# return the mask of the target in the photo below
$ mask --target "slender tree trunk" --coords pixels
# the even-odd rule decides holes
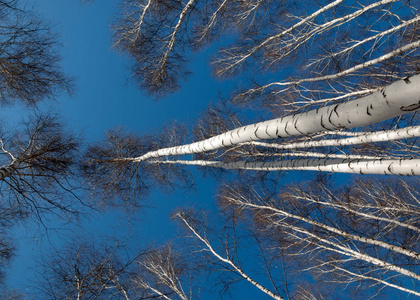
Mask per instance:
[[[202,141],[180,146],[165,148],[150,152],[134,159],[134,161],[143,161],[150,158],[154,158],[162,156],[198,153],[217,149],[246,142],[294,136],[299,136],[306,135],[327,130],[347,129],[369,125],[411,112],[418,110],[420,107],[420,75],[416,75],[396,82],[377,92],[362,98],[345,103],[337,104],[302,113],[253,124],[238,128]]]
[[[175,215],[180,218],[193,234],[200,240],[204,243],[207,248],[216,258],[225,263],[231,266],[238,274],[257,288],[266,294],[275,299],[279,300],[283,300],[282,296],[277,295],[267,288],[263,286],[259,283],[246,274],[239,266],[234,263],[231,259],[222,257],[221,255],[216,252],[208,240],[200,235],[192,226],[181,214]]]
[[[402,275],[407,276],[420,281],[420,275],[396,265],[387,262],[367,254],[362,253],[347,246],[343,244],[339,244],[335,242],[319,236],[305,229],[295,226],[291,225],[287,227],[293,231],[300,233],[319,241],[316,244],[316,246],[324,249],[330,251],[347,256],[370,263],[384,269],[398,273]],[[300,236],[296,236],[297,239],[302,239]]]
[[[11,164],[3,166],[0,169],[0,180],[4,180],[5,178],[10,176],[15,172],[19,165],[19,162],[16,160],[14,160]]]
[[[294,143],[276,144],[272,143],[256,142],[248,142],[253,145],[272,148],[285,150],[289,149],[293,149],[315,147],[341,146],[345,146],[377,142],[381,142],[404,139],[416,137],[420,137],[420,126],[412,126],[405,128],[390,130],[374,132],[370,132],[365,134],[360,134],[354,137],[338,139],[327,139],[316,141],[307,141]]]
[[[415,259],[420,259],[420,253],[398,246],[394,245],[375,239],[358,235],[352,234],[347,232],[328,225],[310,219],[302,216],[296,215],[280,209],[273,207],[265,205],[259,205],[247,202],[242,201],[232,198],[228,198],[230,202],[234,203],[236,205],[244,206],[250,209],[260,210],[264,210],[271,213],[274,216],[280,216],[302,221],[308,224],[313,225],[340,236],[346,238],[363,243],[365,243],[381,247],[385,249],[399,253]]]
[[[362,274],[358,274],[350,271],[343,268],[338,268],[340,267],[335,266],[336,269],[340,271],[356,278],[360,280],[375,281],[380,284],[386,285],[386,286],[397,289],[404,292],[418,296],[420,296],[420,293],[416,291],[406,288],[400,286],[392,283],[390,283],[385,280],[377,278],[371,276],[367,276]]]
[[[177,23],[175,26],[173,31],[171,35],[171,38],[168,43],[166,47],[166,50],[160,62],[161,66],[160,69],[163,71],[168,59],[169,55],[173,48],[175,44],[176,36],[187,14],[192,8],[196,0],[190,0],[185,6],[181,12]]]
[[[349,159],[332,159],[319,158],[315,159],[304,159],[282,160],[267,162],[253,162],[245,161],[225,162],[215,161],[195,160],[191,161],[185,160],[168,160],[150,161],[150,163],[159,163],[174,164],[193,165],[207,167],[214,167],[226,169],[237,169],[261,171],[281,171],[290,170],[319,171],[341,173],[369,174],[392,175],[404,175],[409,176],[420,175],[420,159],[383,159],[371,160]]]

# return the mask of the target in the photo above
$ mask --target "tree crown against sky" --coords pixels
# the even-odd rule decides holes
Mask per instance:
[[[294,111],[293,106],[319,105],[329,101],[337,101],[368,94],[377,88],[418,72],[418,43],[417,36],[418,18],[415,5],[408,1],[326,1],[322,3],[286,1],[212,1],[208,2],[192,1],[184,3],[176,1],[124,1],[120,19],[114,27],[114,45],[127,53],[133,58],[133,73],[144,88],[157,95],[173,91],[188,70],[184,64],[193,54],[191,50],[210,42],[230,35],[228,45],[216,51],[212,61],[215,76],[232,76],[250,69],[258,85],[247,87],[234,98],[241,102],[253,99],[254,104],[261,105],[266,98],[271,106],[278,106],[280,110]],[[276,79],[271,82],[260,75],[268,71],[275,71]]]
[[[54,98],[59,93],[63,91],[71,92],[72,88],[72,81],[62,70],[60,64],[60,56],[58,53],[58,44],[57,39],[47,23],[41,20],[26,9],[24,9],[20,6],[20,2],[13,0],[0,1],[0,19],[2,26],[2,32],[0,40],[1,55],[0,59],[1,67],[1,102],[6,104],[17,100],[27,104],[34,104],[46,98]]]

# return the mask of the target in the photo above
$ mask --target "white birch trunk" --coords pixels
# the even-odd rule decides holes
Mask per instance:
[[[317,199],[312,199],[310,195],[301,196],[289,195],[293,198],[314,203],[319,204],[326,206],[333,207],[334,209],[346,211],[356,215],[358,215],[364,218],[369,219],[377,220],[382,222],[386,222],[392,224],[412,230],[420,233],[420,228],[400,221],[384,217],[377,216],[372,213],[365,213],[358,210],[352,209],[344,205],[339,204],[331,202],[324,202]]]
[[[316,141],[307,141],[295,143],[282,144],[278,144],[258,142],[249,142],[249,144],[253,145],[285,150],[289,149],[293,149],[315,147],[341,146],[345,146],[377,142],[381,142],[404,139],[416,137],[420,137],[420,126],[413,126],[399,129],[365,133],[367,134],[359,134],[354,137],[338,139],[328,139]],[[331,134],[335,134],[332,131]]]
[[[420,297],[420,293],[410,289],[402,287],[398,285],[391,283],[390,283],[385,280],[377,278],[371,276],[367,276],[362,274],[357,274],[345,269],[335,266],[335,268],[356,278],[360,280],[369,280],[378,282],[380,284],[386,285],[386,286],[400,290],[407,293],[415,295]]]
[[[318,247],[347,256],[373,264],[384,269],[398,273],[402,275],[407,276],[420,281],[420,276],[414,272],[392,264],[377,258],[360,252],[352,249],[347,246],[340,244],[318,236],[315,234],[310,232],[305,229],[294,226],[290,226],[289,228],[294,231],[304,234],[313,238],[321,242],[317,244]],[[330,247],[321,244],[322,243],[332,246]],[[297,236],[296,238],[303,239]]]
[[[307,112],[261,122],[238,128],[202,141],[180,146],[165,148],[150,152],[132,160],[141,161],[162,156],[198,153],[247,142],[285,137],[306,135],[327,130],[347,129],[364,126],[379,122],[420,109],[420,75],[416,75],[396,82],[377,92],[362,98],[344,103],[332,105]]]
[[[343,230],[338,229],[334,227],[312,220],[308,218],[296,215],[280,209],[274,207],[263,205],[259,205],[248,202],[240,201],[240,200],[228,197],[229,201],[237,205],[244,206],[253,209],[271,211],[273,215],[282,216],[302,221],[308,224],[313,225],[340,236],[346,238],[363,243],[378,246],[407,256],[416,259],[420,259],[420,253],[415,252],[411,250],[398,246],[394,245],[375,239],[361,236],[349,233]]]
[[[267,162],[253,162],[245,161],[225,162],[215,161],[195,160],[191,161],[185,160],[168,160],[150,161],[150,163],[157,163],[176,164],[191,165],[207,167],[214,167],[226,169],[236,169],[260,171],[283,171],[290,170],[313,171],[318,171],[340,173],[373,174],[386,175],[402,175],[409,176],[420,175],[420,159],[381,159],[373,160],[329,159],[318,158],[320,159],[304,159],[282,160]]]
[[[210,243],[207,239],[202,237],[190,224],[180,213],[175,216],[179,217],[198,239],[202,241],[210,252],[218,259],[223,262],[231,266],[238,274],[257,288],[266,294],[275,299],[280,300],[284,299],[280,296],[275,294],[267,288],[263,286],[249,276],[238,266],[234,262],[228,258],[225,258],[216,252]]]
[[[177,24],[175,26],[170,39],[166,47],[167,48],[164,54],[162,59],[160,61],[161,68],[163,71],[164,66],[165,66],[170,53],[175,43],[176,36],[185,18],[187,13],[193,6],[196,0],[190,0],[183,9],[180,14],[179,17]]]
[[[9,177],[15,172],[19,165],[19,162],[16,160],[14,160],[11,164],[3,166],[0,169],[0,180],[4,180],[7,177]]]

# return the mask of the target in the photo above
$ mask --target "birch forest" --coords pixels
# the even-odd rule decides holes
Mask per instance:
[[[89,65],[89,59],[66,64],[68,27],[48,22],[48,9],[37,4],[42,0],[0,0],[0,101],[5,111],[0,129],[0,294],[2,299],[124,299],[262,299],[301,300],[324,299],[417,299],[420,295],[420,119],[420,0],[184,0],[164,0],[72,1],[82,19],[91,11],[104,9],[104,3],[113,3],[106,25],[101,25],[109,35],[102,46],[110,65],[115,56],[125,67],[122,89],[136,88],[136,110],[121,93],[110,102],[103,101],[94,111],[65,114],[59,103],[68,98],[94,102],[79,91],[79,86],[92,84],[73,75],[71,65]],[[97,120],[113,119],[114,114],[104,114],[108,104],[117,116],[121,106],[133,111],[107,129],[100,123],[100,139],[74,129],[84,127],[81,115]],[[38,256],[27,254],[16,228],[34,229],[33,240],[46,241],[29,247],[41,249]],[[29,284],[12,282],[13,265],[30,259]],[[133,115],[139,123],[146,116],[166,121],[155,129],[135,130],[128,122]],[[161,211],[154,229],[145,222],[153,210]],[[90,77],[106,75],[107,65],[100,65]],[[205,109],[197,113],[187,106],[204,103]],[[94,17],[81,25],[86,28],[97,21]],[[82,31],[71,31],[84,44]],[[192,86],[198,90],[192,100],[188,90]],[[166,108],[176,98],[175,109]],[[5,116],[14,107],[18,112]],[[205,87],[211,85],[212,97]],[[152,230],[159,230],[164,240]],[[110,81],[101,86],[118,84]]]

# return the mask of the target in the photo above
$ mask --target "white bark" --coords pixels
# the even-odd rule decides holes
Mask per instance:
[[[283,49],[280,51],[278,51],[279,57],[275,60],[277,61],[287,56],[295,50],[303,45],[307,44],[310,39],[317,35],[319,36],[332,29],[343,25],[357,18],[370,10],[382,5],[385,5],[390,3],[397,2],[397,0],[382,0],[363,7],[360,9],[352,13],[339,18],[334,19],[330,21],[320,25],[317,24],[313,26],[314,28],[309,32],[304,32],[304,34],[291,35],[291,38],[287,41],[277,45],[277,49]],[[269,84],[257,90],[262,90],[274,84]],[[271,62],[273,65],[274,61]]]
[[[279,49],[288,49],[286,50],[279,51],[280,58],[286,56],[299,47],[304,44],[315,35],[319,35],[331,29],[342,25],[379,6],[388,4],[389,3],[397,2],[397,0],[381,0],[368,5],[342,17],[334,19],[322,24],[315,24],[312,20],[320,14],[337,5],[340,4],[340,1],[335,1],[305,18],[304,18],[299,22],[280,33],[264,40],[261,44],[256,46],[247,53],[238,57],[228,57],[217,62],[223,66],[218,70],[217,74],[222,74],[230,69],[235,67],[244,61],[259,49],[273,41],[273,42],[286,35],[290,36],[289,40],[283,41],[278,45],[275,46]],[[300,30],[297,35],[292,34],[293,30],[304,24],[311,24],[311,30]]]
[[[310,194],[305,194],[301,196],[299,195],[290,194],[289,196],[294,198],[292,199],[297,199],[319,204],[339,210],[343,210],[362,217],[367,219],[371,219],[392,224],[412,230],[420,233],[420,228],[397,220],[378,216],[372,213],[365,213],[362,211],[357,210],[345,205],[339,204],[332,199],[328,202],[324,201],[320,201],[319,199],[313,199]],[[303,191],[298,191],[301,192]],[[365,207],[367,206],[362,206]]]
[[[154,274],[160,279],[158,280],[162,282],[168,287],[177,295],[183,300],[189,300],[185,293],[179,280],[176,275],[174,270],[172,266],[166,266],[166,268],[162,267],[162,265],[155,263],[151,261],[144,262],[143,266],[153,274]]]
[[[181,214],[177,214],[176,216],[181,219],[184,223],[199,240],[204,243],[207,248],[216,258],[225,263],[229,265],[242,277],[263,292],[273,298],[279,300],[284,300],[281,296],[275,294],[271,291],[265,287],[260,284],[249,276],[238,266],[234,262],[228,258],[225,258],[216,252],[210,243],[207,239],[202,237],[189,223]]]
[[[170,298],[158,290],[152,287],[152,285],[142,280],[136,280],[135,282],[145,289],[149,289],[156,294],[156,295],[161,297],[167,300],[171,300],[171,298]],[[153,295],[149,297],[152,298],[157,296]]]
[[[218,7],[209,19],[208,23],[205,26],[201,31],[200,29],[200,35],[199,33],[198,40],[200,42],[202,42],[207,35],[208,31],[218,22],[216,20],[219,12],[220,12],[221,9],[223,9],[228,0],[224,0]]]
[[[202,141],[180,146],[165,148],[150,152],[131,160],[139,162],[150,158],[154,158],[162,156],[198,153],[238,144],[246,142],[285,137],[306,135],[327,130],[348,129],[368,125],[379,122],[420,109],[420,75],[416,75],[396,82],[377,92],[362,98],[344,103],[332,105],[303,113],[270,120],[238,128]]]
[[[229,58],[229,60],[234,60],[234,62],[223,69],[220,73],[225,72],[230,69],[235,67],[240,64],[252,55],[257,51],[272,41],[277,40],[288,34],[297,28],[308,23],[319,15],[343,2],[345,0],[337,0],[333,2],[318,10],[312,14],[308,16],[292,26],[281,32],[268,38],[261,43],[254,47],[245,54],[237,58]]]
[[[420,175],[420,159],[388,159],[366,160],[334,159],[321,159],[300,159],[272,161],[270,162],[254,162],[244,161],[226,162],[198,160],[168,160],[150,161],[150,163],[157,163],[176,164],[191,165],[207,167],[214,167],[226,169],[236,169],[260,171],[284,171],[289,170],[318,171],[340,173],[370,174],[391,175],[402,175],[409,176]]]
[[[163,57],[160,61],[160,65],[161,70],[163,70],[168,58],[171,51],[175,43],[176,36],[185,18],[187,13],[193,6],[196,0],[190,0],[183,9],[180,14],[179,17],[177,24],[175,26],[173,31],[171,35],[171,38],[168,43],[166,47],[166,50],[163,56]]]
[[[152,2],[152,0],[148,0],[147,4],[142,7],[142,13],[139,19],[137,25],[136,23],[135,33],[135,37],[134,41],[138,39],[140,35],[142,29],[142,25],[144,21],[145,16]]]
[[[324,158],[331,158],[352,159],[366,160],[385,159],[393,159],[394,157],[375,156],[363,155],[344,154],[326,153],[322,153],[306,151],[301,151],[300,152],[296,152],[274,153],[253,153],[252,156],[255,157],[259,157],[257,156],[264,157],[301,157]]]
[[[331,104],[339,101],[344,99],[345,100],[356,97],[356,96],[360,97],[368,95],[378,91],[380,89],[376,88],[360,90],[352,92],[348,92],[335,97],[327,98],[320,99],[316,100],[310,97],[306,96],[305,92],[310,94],[322,91],[307,89],[303,87],[299,87],[301,88],[296,90],[298,93],[300,100],[296,102],[294,101],[286,102],[282,103],[282,108],[283,106],[285,112],[294,111],[298,108],[299,109],[309,106],[313,105],[317,105],[321,106]],[[336,89],[334,93],[339,93]]]
[[[146,4],[143,4],[138,1],[139,3],[126,2],[127,10],[127,17],[133,24],[133,29],[128,29],[126,33],[122,28],[114,28],[122,32],[121,37],[113,43],[115,47],[125,40],[129,40],[131,43],[135,43],[139,38],[141,34],[143,24],[145,20],[146,15],[148,12],[153,0],[148,0]],[[133,20],[135,16],[130,16],[130,12],[131,10],[130,6],[134,6],[136,10],[141,10],[141,14],[137,20]]]
[[[4,180],[7,177],[9,177],[15,172],[19,165],[19,162],[16,160],[13,161],[13,162],[8,165],[7,165],[0,167],[0,180]]]
[[[238,205],[252,209],[255,209],[269,211],[275,216],[282,216],[302,221],[308,224],[313,225],[340,236],[346,238],[363,243],[378,246],[407,256],[416,259],[420,259],[420,253],[415,252],[411,250],[398,246],[394,245],[375,239],[361,236],[349,233],[343,230],[338,229],[334,227],[312,220],[308,218],[293,214],[288,212],[271,206],[254,204],[247,201],[242,201],[238,199],[229,197],[224,198],[228,200],[236,205]]]
[[[362,274],[357,274],[346,269],[335,266],[336,269],[348,274],[360,280],[368,280],[375,281],[380,284],[386,285],[386,286],[400,290],[409,294],[414,294],[412,295],[420,296],[420,293],[410,289],[402,287],[398,285],[391,283],[390,283],[385,280]]]
[[[384,269],[398,273],[402,275],[407,276],[420,281],[420,275],[417,274],[411,271],[371,256],[352,249],[348,246],[336,243],[325,238],[320,237],[317,235],[308,231],[305,229],[294,226],[288,226],[288,228],[296,232],[298,232],[315,239],[322,243],[317,243],[317,246],[326,250],[334,252],[373,264]],[[297,239],[303,239],[300,237],[296,236]],[[329,247],[322,244],[330,245],[332,247]]]
[[[253,145],[285,150],[289,149],[293,149],[315,147],[340,146],[345,146],[377,142],[381,142],[404,139],[416,137],[420,137],[420,126],[412,126],[412,127],[383,131],[365,133],[357,133],[358,135],[354,137],[349,138],[337,139],[328,139],[316,141],[307,141],[295,143],[282,144],[278,144],[259,142],[249,142],[249,144]],[[335,134],[332,132],[328,134]],[[339,132],[336,134],[340,134]]]

